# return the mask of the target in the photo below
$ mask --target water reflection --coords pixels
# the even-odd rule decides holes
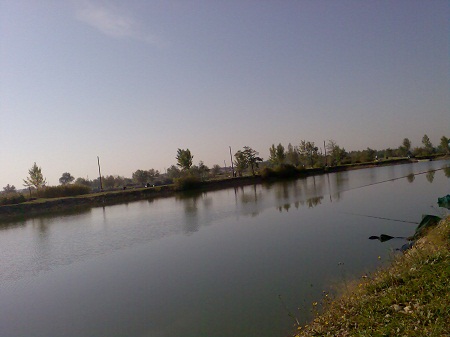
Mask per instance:
[[[342,196],[341,190],[342,191],[348,188],[348,172],[339,172],[331,176],[334,178],[334,188],[333,190],[330,184],[330,174],[327,174],[328,185],[328,189],[330,197],[330,201],[332,202],[334,201],[338,202],[341,200]],[[334,193],[331,191],[335,191]]]
[[[447,178],[450,178],[450,166],[449,166],[447,167],[446,167],[443,169],[444,173]]]
[[[433,183],[434,178],[435,174],[436,171],[432,170],[430,171],[426,174],[426,178],[429,183]]]
[[[320,197],[316,197],[307,199],[307,204],[309,208],[312,208],[317,206],[320,205],[323,198],[321,195]]]
[[[0,230],[8,229],[16,227],[21,227],[26,225],[28,221],[32,221],[32,223],[43,231],[45,231],[47,225],[66,217],[77,217],[80,215],[91,213],[92,209],[91,207],[79,207],[71,210],[67,210],[55,213],[43,214],[37,215],[30,218],[4,218],[0,218]]]
[[[415,174],[413,173],[409,173],[411,174],[408,174],[406,178],[408,179],[406,180],[410,183],[413,183],[415,179]]]
[[[199,223],[199,214],[198,201],[203,198],[204,194],[206,197],[206,193],[200,192],[186,192],[176,197],[176,200],[181,202],[183,206],[184,211],[184,215],[183,220],[184,220],[183,227],[183,232],[188,235],[194,233],[198,231],[200,226]]]
[[[213,199],[208,192],[196,191],[189,191],[176,196],[175,199],[178,202],[182,204],[184,212],[183,221],[183,232],[188,235],[192,234],[198,231],[201,225],[207,225],[211,223],[210,209],[213,205]]]
[[[0,221],[0,231],[3,230],[7,230],[20,227],[24,227],[25,226],[27,222],[24,220],[16,220],[8,222],[4,222],[7,220],[2,220],[4,221]]]
[[[0,310],[0,335],[11,336],[76,336],[80,335],[133,336],[155,335],[196,337],[200,335],[220,337],[241,336],[283,336],[292,325],[283,307],[295,308],[304,303],[306,308],[320,297],[323,290],[338,278],[345,260],[347,279],[368,271],[379,262],[377,256],[389,258],[390,247],[396,248],[399,239],[381,235],[379,239],[383,244],[367,240],[373,234],[385,233],[406,237],[414,227],[389,221],[388,217],[420,217],[420,206],[447,192],[446,179],[439,170],[432,178],[425,174],[415,177],[414,186],[407,184],[406,175],[425,171],[426,163],[392,168],[378,168],[335,173],[266,185],[254,185],[211,192],[188,193],[175,197],[145,200],[128,204],[94,208],[73,216],[42,217],[26,221],[16,221],[1,227],[0,244],[3,256],[0,260],[0,303],[6,303]],[[344,212],[355,210],[387,217],[383,219],[354,219]],[[390,179],[396,182],[367,186]],[[285,305],[280,303],[279,294],[283,294]],[[308,314],[302,312],[299,317],[306,319]],[[27,317],[27,325],[23,324],[23,317]],[[57,316],[59,325],[53,324]]]
[[[264,208],[262,205],[263,199],[263,192],[260,185],[251,185],[249,186],[234,187],[235,203],[235,210],[236,214],[242,213],[244,215],[248,215],[252,217],[257,216]]]

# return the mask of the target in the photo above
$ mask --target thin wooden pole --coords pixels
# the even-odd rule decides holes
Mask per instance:
[[[98,161],[99,175],[100,186],[100,190],[103,191],[102,182],[101,172],[100,167],[99,157],[97,156]]]
[[[232,153],[231,146],[229,146],[230,153],[230,157],[232,172],[232,176],[235,177],[234,167],[232,157]]]

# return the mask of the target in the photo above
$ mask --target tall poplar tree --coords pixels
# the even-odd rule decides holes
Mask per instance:
[[[178,149],[176,158],[177,160],[177,164],[181,169],[185,171],[189,170],[193,163],[193,156],[190,151],[189,149],[184,150],[182,149]]]

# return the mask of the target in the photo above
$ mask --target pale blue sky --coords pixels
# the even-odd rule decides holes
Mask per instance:
[[[418,147],[425,132],[435,144],[443,134],[450,137],[449,59],[449,1],[443,1],[210,1],[169,0],[165,1],[68,1],[0,0],[0,189],[8,183],[20,188],[34,161],[40,166],[50,185],[56,185],[63,172],[92,179],[97,176],[97,154],[101,159],[103,175],[123,175],[129,178],[134,170],[155,168],[161,171],[175,163],[176,148],[189,148],[194,156],[194,164],[202,160],[208,165],[229,163],[229,145],[235,151],[246,145],[254,147],[266,160],[271,143],[298,144],[303,138],[322,146],[323,140],[332,139],[347,150],[398,147],[406,136]]]

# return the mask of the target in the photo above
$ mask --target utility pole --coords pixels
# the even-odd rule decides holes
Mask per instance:
[[[101,175],[100,166],[99,157],[97,156],[98,161],[99,175],[100,186],[100,190],[103,191],[102,183],[102,179]]]
[[[234,167],[232,157],[232,153],[231,146],[229,146],[230,152],[230,156],[232,171],[232,176],[235,177]]]
[[[324,144],[325,158],[325,166],[329,166],[327,164],[327,155],[326,150],[325,141],[324,139]]]

